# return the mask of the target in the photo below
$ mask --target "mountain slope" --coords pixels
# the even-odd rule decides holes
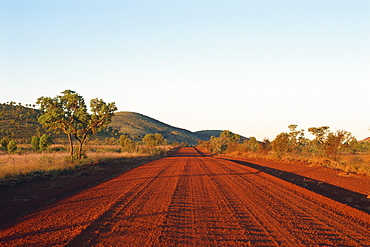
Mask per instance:
[[[196,144],[198,139],[206,140],[207,134],[199,135],[195,132],[192,132],[188,130],[175,127],[164,123],[157,120],[141,114],[132,112],[117,112],[112,119],[110,127],[117,130],[122,133],[126,133],[137,138],[141,138],[147,134],[159,133],[163,135],[165,139],[167,139],[171,142],[186,142],[193,145]]]
[[[128,134],[139,140],[147,134],[161,133],[169,142],[185,142],[192,145],[197,144],[197,140],[209,140],[211,136],[219,136],[222,131],[220,130],[207,130],[194,132],[169,125],[147,116],[138,113],[130,112],[116,112],[109,127],[118,131],[123,134],[124,133]],[[14,104],[12,105],[0,103],[0,139],[4,137],[9,137],[12,139],[20,140],[28,142],[32,136],[47,133],[42,127],[37,119],[40,114],[40,111],[35,109]],[[104,132],[100,133],[95,137],[103,138],[112,136],[109,130]],[[54,137],[65,138],[63,134],[58,135],[54,134],[50,134]]]
[[[27,140],[38,133],[42,132],[42,127],[37,119],[40,113],[38,110],[31,108],[25,107],[21,105],[9,104],[0,104],[0,139],[4,137],[9,137],[13,139],[23,139]]]
[[[193,133],[201,140],[209,140],[212,136],[217,137],[219,137],[222,131],[223,130],[201,130],[203,131],[198,131]]]

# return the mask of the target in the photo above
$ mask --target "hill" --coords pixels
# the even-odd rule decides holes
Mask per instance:
[[[210,136],[215,135],[219,135],[222,131],[204,131],[192,132],[188,130],[180,128],[174,127],[147,116],[138,113],[130,112],[117,112],[111,121],[110,127],[117,130],[121,133],[125,133],[137,138],[140,139],[147,134],[152,133],[159,133],[163,135],[165,139],[169,140],[171,142],[185,142],[192,145],[196,144],[198,139],[203,140],[208,140]]]
[[[212,136],[217,137],[219,137],[222,131],[223,130],[201,130],[203,131],[198,131],[193,133],[197,135],[195,136],[198,136],[198,139],[203,140],[209,140]]]
[[[42,126],[38,122],[39,110],[31,108],[25,107],[19,104],[17,105],[13,103],[9,104],[0,104],[0,139],[4,137],[9,137],[13,139],[29,139],[33,136],[42,131]]]
[[[370,137],[368,137],[364,139],[359,141],[360,142],[370,142]]]
[[[138,113],[130,112],[116,112],[108,129],[110,130],[98,134],[97,138],[103,138],[115,135],[116,136],[120,134],[127,134],[139,140],[147,134],[154,133],[160,133],[170,142],[185,142],[192,145],[196,144],[198,140],[209,140],[211,136],[219,136],[222,131],[220,130],[206,130],[194,132],[185,129],[174,127],[147,116]],[[37,119],[40,114],[39,110],[18,104],[0,104],[0,139],[4,137],[9,137],[18,141],[27,142],[35,135],[39,135],[47,132],[42,128]],[[63,134],[58,135],[52,134],[53,137],[64,138]]]

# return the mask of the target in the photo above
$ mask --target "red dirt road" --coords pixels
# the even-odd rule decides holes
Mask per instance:
[[[151,162],[136,168],[113,179],[58,202],[36,213],[27,216],[0,229],[0,246],[370,246],[370,215],[253,168],[226,160],[203,156],[192,148],[181,148],[175,157],[171,157]]]

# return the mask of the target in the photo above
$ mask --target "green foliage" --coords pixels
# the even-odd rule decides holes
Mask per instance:
[[[6,137],[3,137],[0,142],[1,142],[1,146],[3,150],[7,150],[8,143],[11,141],[10,138]]]
[[[39,142],[39,150],[43,151],[44,150],[49,146],[52,144],[52,140],[51,136],[47,135],[48,134],[44,134],[40,137]]]
[[[339,157],[338,156],[339,152],[346,146],[350,144],[349,143],[353,138],[350,132],[339,130],[334,133],[329,133],[326,138],[324,145],[324,149],[326,154],[335,160]]]
[[[311,141],[304,137],[304,130],[298,131],[296,129],[297,125],[289,125],[290,133],[282,133],[277,136],[272,143],[272,148],[280,157],[282,154],[297,153],[301,154],[304,153],[308,155],[313,155],[323,157],[325,156],[333,159],[337,159],[340,152],[346,150],[351,153],[355,152],[360,149],[360,147],[356,139],[352,136],[350,132],[339,130],[335,132],[331,132],[329,126],[316,127],[312,127],[307,130],[316,137]]]
[[[241,138],[240,135],[232,133],[231,131],[225,130],[222,133],[221,131],[220,137],[211,137],[210,141],[209,142],[209,149],[212,153],[216,153],[219,154],[223,153],[227,150],[229,146],[235,146],[234,144],[238,143],[239,142]]]
[[[246,148],[246,151],[257,152],[259,149],[259,143],[255,137],[250,137],[250,138],[244,141],[243,144]]]
[[[122,135],[121,134],[119,142],[120,141],[121,150],[124,152],[128,152],[132,153],[136,151],[136,145],[135,141],[131,139],[128,135]]]
[[[290,151],[296,153],[300,153],[305,146],[307,142],[307,140],[304,136],[304,131],[303,129],[299,130],[297,130],[298,125],[292,124],[288,126],[288,127],[290,131],[288,134],[289,136]]]
[[[30,109],[31,105],[22,106],[20,103],[16,104],[13,102],[9,102],[6,104],[0,104],[0,139],[7,137],[14,139],[25,141],[31,139],[32,135],[33,135],[41,130],[41,126],[37,119],[39,114],[38,110],[31,108]]]
[[[324,144],[327,136],[329,132],[329,127],[328,126],[324,126],[320,127],[312,127],[307,130],[316,138],[312,140],[310,144],[311,144],[311,151],[317,155],[319,156],[323,156],[324,154]]]
[[[31,140],[31,145],[34,152],[39,152],[40,150],[40,138],[36,136],[33,136]]]
[[[70,153],[72,160],[74,156],[73,138],[78,141],[79,145],[78,152],[76,156],[78,159],[82,159],[83,145],[89,135],[94,134],[104,129],[111,121],[111,119],[117,109],[114,102],[108,104],[97,98],[90,101],[90,114],[88,111],[83,97],[74,91],[70,90],[66,90],[60,95],[53,98],[47,97],[42,97],[38,98],[37,103],[40,107],[42,113],[38,119],[44,128],[55,133],[59,133],[62,132],[66,134],[70,145]]]
[[[7,145],[7,149],[9,154],[11,154],[16,153],[17,149],[17,145],[16,145],[15,141],[11,140]]]
[[[152,153],[154,152],[154,148],[157,146],[162,145],[164,143],[164,139],[162,135],[163,134],[156,133],[154,134],[149,134],[145,135],[142,141],[147,147],[150,151]]]
[[[113,118],[111,123],[109,126],[123,134],[128,134],[134,141],[139,141],[147,134],[161,133],[165,140],[166,138],[170,144],[176,142],[178,143],[185,142],[191,145],[196,145],[198,140],[208,140],[211,135],[218,136],[220,135],[221,131],[216,130],[212,130],[192,132],[188,130],[174,127],[147,116],[138,113],[130,112],[117,112]]]
[[[292,143],[290,137],[288,133],[282,132],[284,133],[280,133],[272,142],[272,150],[281,155],[281,154],[290,152],[292,149]]]

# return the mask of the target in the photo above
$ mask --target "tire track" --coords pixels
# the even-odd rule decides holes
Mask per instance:
[[[226,183],[225,178],[228,176],[217,176],[217,174],[224,173],[218,169],[222,166],[215,166],[215,162],[214,159],[208,159],[213,165],[206,165],[209,163],[203,160],[199,160],[207,174],[217,188],[219,192],[225,199],[230,210],[234,215],[240,225],[247,233],[250,237],[252,236],[251,242],[253,246],[263,245],[274,246],[280,246],[282,242],[284,244],[291,243],[291,246],[297,246],[301,245],[301,242],[297,242],[291,234],[283,228],[277,229],[275,222],[268,218],[261,212],[258,209],[251,201],[245,202],[240,199],[245,196],[235,193],[236,186],[231,183]],[[254,208],[253,212],[249,209]],[[275,231],[271,231],[272,228]],[[212,171],[213,169],[217,171]]]
[[[0,231],[0,246],[222,246],[370,246],[370,219],[369,215],[257,170],[229,161],[203,156],[193,148],[183,148],[178,151],[178,156],[159,160],[145,164],[115,178],[48,207],[36,214],[29,215],[8,228]]]
[[[51,239],[53,246],[64,246],[77,235],[78,235],[97,219],[106,212],[128,191],[132,190],[140,184],[151,180],[163,170],[162,165],[156,161],[148,164],[144,167],[139,167],[129,172],[124,175],[82,192],[72,197],[66,199],[54,205],[50,205],[50,207],[43,211],[27,217],[13,227],[0,231],[0,246],[20,246],[24,245],[45,246],[51,246],[45,239]]]
[[[185,163],[175,190],[172,196],[167,215],[165,220],[161,226],[162,230],[159,239],[158,246],[166,242],[166,246],[175,246],[179,244],[179,240],[181,240],[181,244],[185,246],[195,246],[194,212],[194,205],[191,187],[191,178],[189,170],[190,165],[189,162],[189,159],[184,160],[184,164]]]
[[[171,163],[167,162],[167,164],[160,169],[159,173],[154,176],[150,176],[146,181],[137,184],[129,191],[121,195],[115,203],[103,214],[93,222],[83,231],[72,240],[67,246],[94,246],[100,243],[101,235],[106,235],[115,231],[119,228],[118,224],[120,220],[122,220],[122,216],[124,216],[126,223],[129,224],[133,222],[141,213],[147,202],[142,199],[148,197],[152,192],[153,187],[156,188],[155,184],[164,174],[172,176],[175,171],[174,166],[170,170]],[[125,229],[120,229],[120,234],[124,234],[128,229],[128,227]],[[117,220],[117,218],[121,219]]]
[[[253,177],[253,180],[239,174],[256,170],[244,167],[232,162],[218,160],[217,163],[230,173],[239,178],[233,181],[240,186],[254,186],[259,192],[254,194],[260,196],[267,195],[264,200],[255,200],[264,202],[258,207],[265,207],[271,215],[275,215],[275,218],[279,220],[276,223],[286,227],[290,226],[292,234],[297,238],[304,239],[306,245],[310,240],[312,244],[332,244],[336,245],[346,243],[351,246],[362,246],[370,241],[368,228],[350,223],[356,219],[339,213],[337,208],[328,207],[327,202],[322,202],[322,197],[304,189],[293,185],[269,175],[257,172]],[[315,202],[306,194],[314,194]],[[307,235],[311,235],[311,239],[307,239]],[[257,181],[256,178],[263,181],[264,182]],[[236,168],[233,171],[230,167]],[[240,180],[244,180],[244,185]],[[359,211],[355,213],[363,214]],[[326,198],[324,200],[331,200]],[[346,205],[339,205],[344,207]]]

